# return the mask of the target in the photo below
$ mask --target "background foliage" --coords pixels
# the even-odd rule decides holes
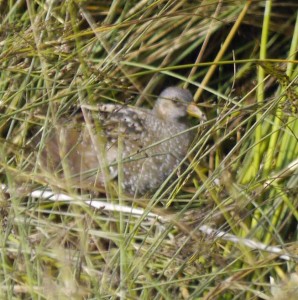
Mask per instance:
[[[72,0],[0,1],[0,149],[1,187],[1,248],[0,291],[2,299],[272,299],[272,294],[278,299],[296,297],[291,290],[282,297],[279,293],[298,285],[295,270],[297,258],[297,179],[298,152],[297,89],[297,59],[298,25],[296,1],[168,1],[88,1]],[[142,217],[116,211],[96,210],[82,203],[80,193],[65,184],[63,191],[74,199],[70,204],[32,197],[32,190],[48,188],[43,176],[32,168],[33,154],[40,150],[27,153],[36,131],[46,132],[62,118],[72,119],[80,110],[81,105],[111,102],[150,107],[161,90],[170,85],[179,85],[191,90],[197,103],[207,113],[208,121],[198,127],[198,133],[188,156],[188,167],[170,187],[162,186],[156,193],[141,200],[127,198],[116,189],[113,195],[100,194],[101,200],[112,203],[145,208]],[[287,262],[271,252],[251,249],[240,242],[233,243],[199,231],[205,224],[242,238],[246,238],[281,248],[291,258]],[[168,218],[168,222],[151,221],[145,217],[149,211]],[[281,289],[270,283],[270,276],[283,284]],[[195,127],[200,120],[194,120]]]

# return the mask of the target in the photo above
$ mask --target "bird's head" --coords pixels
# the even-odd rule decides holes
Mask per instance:
[[[192,95],[189,90],[184,89],[176,87],[169,87],[162,91],[155,104],[153,111],[158,117],[166,121],[180,122],[183,119],[188,115],[190,108],[193,112],[196,106],[192,103],[193,99]],[[199,114],[202,114],[201,110]]]

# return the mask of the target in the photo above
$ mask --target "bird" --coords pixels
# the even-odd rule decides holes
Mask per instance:
[[[87,105],[82,109],[88,113],[82,115],[81,120],[73,122],[64,121],[50,129],[42,144],[38,161],[40,168],[47,171],[51,175],[65,180],[75,187],[105,187],[108,182],[117,180],[126,194],[141,196],[155,192],[170,174],[175,170],[186,156],[195,134],[188,117],[188,111],[192,110],[203,118],[203,114],[193,103],[193,97],[189,90],[176,87],[168,87],[162,91],[152,109],[110,103],[102,104],[92,107]]]

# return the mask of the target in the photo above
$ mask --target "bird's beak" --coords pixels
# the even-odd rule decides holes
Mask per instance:
[[[197,106],[194,102],[192,102],[188,105],[187,109],[187,113],[191,116],[199,119],[202,121],[206,121],[207,119],[205,113],[202,112]]]

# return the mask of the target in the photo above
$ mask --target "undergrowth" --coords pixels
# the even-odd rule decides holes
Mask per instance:
[[[289,284],[297,288],[297,256],[298,183],[297,54],[298,32],[297,5],[295,1],[79,1],[19,1],[0,1],[0,135],[1,220],[0,291],[1,299],[270,299],[291,299],[290,293],[282,296],[278,294]],[[183,164],[172,176],[175,180],[163,184],[154,195],[146,195],[140,199],[125,196],[115,181],[109,184],[108,192],[78,191],[56,177],[59,189],[55,191],[55,184],[49,186],[35,161],[47,132],[62,119],[73,120],[83,104],[113,103],[150,108],[163,87],[177,85],[190,89],[197,104],[207,114],[207,121],[202,124],[196,117],[193,122],[197,135]],[[103,205],[96,209],[82,200],[98,200],[127,207],[142,208],[140,216],[118,209],[107,211]],[[49,190],[68,195],[72,201],[52,201],[51,197],[34,196],[33,191]],[[281,248],[281,254],[246,246],[242,238]],[[201,230],[206,226],[237,237],[235,241]],[[41,138],[39,145],[33,149],[31,145],[38,133]],[[150,218],[150,212],[162,218]]]

